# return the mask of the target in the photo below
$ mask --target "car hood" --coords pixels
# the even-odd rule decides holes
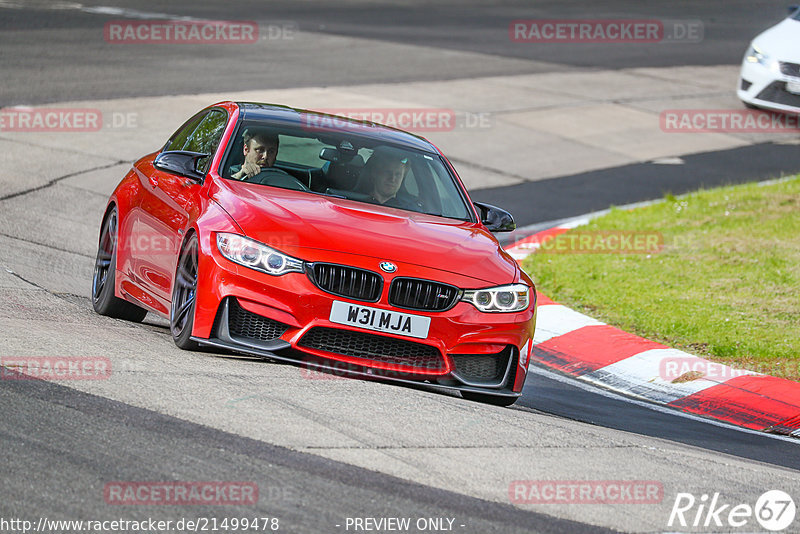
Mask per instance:
[[[758,35],[752,42],[765,54],[774,59],[796,63],[800,63],[800,21],[788,18]]]
[[[515,261],[502,249],[492,234],[480,225],[326,196],[219,179],[210,195],[235,221],[247,236],[301,259],[307,259],[309,249],[350,253],[377,259],[426,267],[470,277],[491,284],[505,284],[515,281],[518,268]]]

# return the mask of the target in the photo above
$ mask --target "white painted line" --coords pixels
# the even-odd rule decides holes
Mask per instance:
[[[531,253],[532,252],[519,252],[515,249],[511,249],[513,250],[509,250],[505,251],[508,252],[514,260],[519,261],[521,261],[527,258]]]
[[[518,243],[518,244],[504,249],[517,261],[523,260],[540,248],[542,242],[537,239],[536,241],[532,241],[520,242],[520,240],[512,241],[512,243]],[[539,234],[541,232],[536,232],[523,239]],[[552,227],[547,229],[549,230],[555,228],[563,228],[561,227]]]
[[[104,6],[99,6],[85,7],[77,3],[74,7],[84,12],[93,14],[112,15],[121,17],[148,20],[148,19],[163,20],[201,21],[203,19],[187,16],[180,16],[163,13],[141,11],[132,9]]]
[[[592,217],[588,216],[582,216],[584,217],[579,217],[571,220],[559,225],[559,228],[571,229],[588,224],[591,221]]]
[[[679,157],[666,157],[662,158],[654,159],[649,162],[653,164],[664,165],[681,165],[685,163],[684,160]]]
[[[585,383],[579,378],[565,376],[545,368],[534,365],[528,367],[528,373],[536,374],[555,381],[575,387],[582,390],[608,398],[637,405],[664,414],[668,414],[719,427],[768,438],[792,443],[800,445],[800,441],[794,438],[780,435],[767,433],[737,426],[724,422],[699,416],[672,408],[633,398],[617,393],[608,390],[589,383]]]
[[[74,2],[53,2],[46,4],[35,4],[31,5],[23,2],[16,2],[4,0],[0,0],[0,8],[15,9],[58,10],[76,10],[91,14],[119,16],[119,17],[146,20],[150,19],[163,20],[200,21],[205,20],[194,17],[174,15],[165,13],[142,11],[134,9],[123,8],[108,6],[86,6],[80,3]]]
[[[534,344],[542,343],[548,340],[568,333],[586,326],[601,325],[606,324],[559,304],[543,305],[537,309],[537,321],[534,339]]]

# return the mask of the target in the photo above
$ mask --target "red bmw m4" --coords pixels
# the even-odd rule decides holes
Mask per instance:
[[[99,314],[141,322],[148,311],[168,318],[175,343],[184,350],[210,346],[353,376],[425,384],[460,391],[464,398],[500,405],[512,405],[522,391],[531,354],[536,314],[536,292],[531,280],[501,247],[492,233],[514,230],[513,217],[497,207],[472,202],[451,164],[437,148],[422,137],[373,123],[268,104],[223,102],[200,111],[177,130],[161,149],[137,160],[110,197],[102,222],[92,288],[93,307]]]

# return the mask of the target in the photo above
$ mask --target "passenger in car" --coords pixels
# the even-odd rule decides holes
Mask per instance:
[[[410,166],[407,155],[398,150],[385,147],[378,147],[372,154],[362,170],[360,182],[364,184],[372,202],[378,204],[415,211],[420,211],[420,204],[416,202],[408,195],[399,194],[404,180]]]
[[[243,147],[244,161],[242,165],[235,165],[231,166],[230,171],[231,178],[238,180],[245,180],[261,173],[263,169],[270,168],[273,166],[277,158],[279,143],[278,135],[265,130],[249,128],[243,132]]]

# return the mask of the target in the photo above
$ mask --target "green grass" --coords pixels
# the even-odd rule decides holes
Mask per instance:
[[[679,197],[668,195],[664,202],[632,210],[615,210],[572,232],[611,231],[661,232],[664,246],[660,252],[649,254],[603,254],[537,253],[525,260],[524,266],[542,292],[557,301],[627,331],[717,361],[800,381],[800,176],[787,181],[768,185],[751,184],[707,190]]]

